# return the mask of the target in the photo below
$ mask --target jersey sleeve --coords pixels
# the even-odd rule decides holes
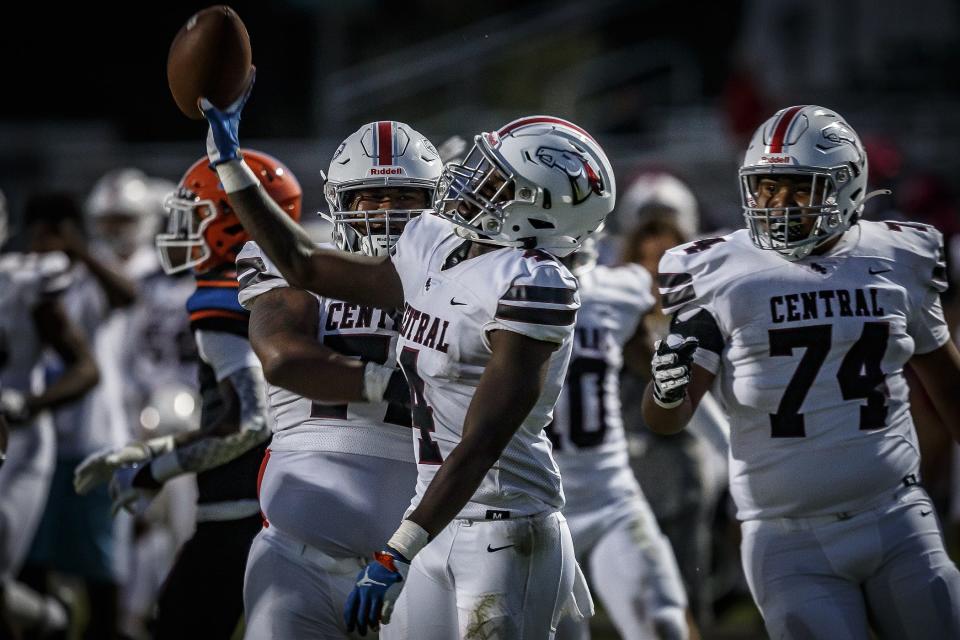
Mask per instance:
[[[670,331],[685,337],[692,336],[698,339],[699,345],[694,357],[694,362],[713,374],[719,373],[721,355],[726,344],[712,300],[708,264],[697,258],[697,252],[689,253],[681,246],[666,252],[659,263],[658,286],[664,313],[672,316]]]
[[[565,268],[553,261],[541,261],[528,271],[514,278],[498,300],[494,320],[484,327],[484,333],[499,329],[507,330],[545,342],[562,343],[572,334],[580,304],[577,281]]]
[[[934,227],[926,225],[916,225],[911,228],[903,230],[910,242],[914,264],[910,272],[918,278],[918,282],[911,288],[915,296],[912,312],[908,322],[908,332],[915,340],[915,353],[920,354],[928,353],[940,347],[950,339],[950,333],[944,315],[939,295],[948,289],[945,253],[942,234]]]
[[[202,360],[213,369],[217,382],[221,382],[232,374],[243,369],[252,368],[261,369],[261,365],[248,341],[234,334],[230,333],[200,329],[194,332],[199,354]]]
[[[236,263],[239,286],[238,298],[241,305],[249,310],[255,298],[270,290],[289,286],[277,267],[269,259],[255,242],[249,241],[244,246],[237,258]]]

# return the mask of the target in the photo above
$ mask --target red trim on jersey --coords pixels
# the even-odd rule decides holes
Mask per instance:
[[[595,141],[593,137],[585,130],[578,126],[570,122],[560,118],[545,116],[534,116],[516,121],[507,125],[498,131],[499,136],[503,136],[520,127],[532,124],[546,123],[551,124],[560,124],[576,131]]]
[[[198,288],[211,287],[234,288],[239,288],[239,282],[236,280],[200,280],[195,283]]]
[[[392,122],[377,122],[378,150],[378,165],[393,165],[393,147]]]
[[[247,318],[246,314],[224,310],[202,310],[194,312],[189,315],[189,320],[191,322],[207,318],[215,317],[242,320],[246,322]]]
[[[258,501],[260,500],[262,480],[271,455],[271,451],[268,447],[265,451],[263,458],[260,465],[257,477],[256,492]],[[261,507],[260,513],[264,528],[269,527],[269,522],[263,512]]]
[[[782,150],[784,138],[797,114],[804,108],[804,105],[790,107],[785,111],[776,124],[772,138],[767,150],[768,153],[782,153]]]

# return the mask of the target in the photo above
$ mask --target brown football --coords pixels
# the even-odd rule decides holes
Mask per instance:
[[[167,74],[169,87],[177,105],[184,114],[193,119],[202,119],[202,114],[197,104],[199,97],[205,97],[218,107],[225,108],[238,98],[246,87],[251,67],[252,53],[247,29],[235,11],[226,5],[214,5],[194,14],[179,31],[172,42],[167,58]]]

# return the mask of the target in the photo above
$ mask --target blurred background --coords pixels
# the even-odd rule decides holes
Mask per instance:
[[[274,0],[270,2],[231,2],[250,32],[258,83],[245,110],[241,134],[244,145],[274,154],[291,168],[304,187],[304,220],[321,238],[325,230],[311,214],[325,207],[321,175],[340,141],[364,123],[379,119],[404,120],[439,145],[452,136],[470,137],[524,115],[543,113],[570,119],[590,131],[610,154],[621,197],[608,226],[615,241],[635,231],[645,207],[666,206],[693,220],[687,235],[711,234],[742,226],[736,169],[751,132],[777,109],[793,104],[819,104],[838,110],[859,133],[869,152],[871,188],[892,188],[893,195],[872,201],[866,217],[934,223],[947,237],[949,263],[960,264],[960,216],[957,189],[960,166],[960,4],[953,0],[733,0],[723,1],[610,0],[530,2],[491,0],[482,3],[352,0]],[[0,26],[4,89],[0,107],[0,189],[6,194],[14,232],[22,226],[26,203],[38,192],[57,190],[86,199],[98,177],[125,166],[174,182],[204,153],[205,124],[184,118],[168,93],[165,62],[172,36],[203,3],[165,2],[159,5],[116,8],[89,3],[14,8]],[[705,638],[764,637],[739,572],[735,532],[721,480],[715,480],[713,506],[706,511],[714,536],[712,558],[696,580],[709,583],[701,626]],[[955,551],[960,504],[954,463],[942,438],[932,435],[927,444],[938,452],[926,473]],[[596,638],[617,637],[601,611],[595,623]],[[650,446],[634,424],[637,467]],[[955,285],[944,299],[952,326],[957,327]],[[604,257],[613,263],[627,248],[621,239]],[[659,517],[669,502],[650,496]],[[15,233],[11,245],[24,243]]]

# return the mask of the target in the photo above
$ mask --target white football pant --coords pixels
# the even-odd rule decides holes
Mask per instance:
[[[450,640],[457,638],[482,638],[486,640],[543,640],[553,638],[561,615],[592,615],[592,602],[584,579],[576,563],[571,536],[566,522],[560,512],[530,517],[500,520],[454,520],[413,559],[404,589],[399,597],[390,623],[381,627],[380,636],[385,639]]]
[[[870,627],[880,639],[932,640],[960,638],[960,573],[945,552],[942,535],[932,501],[919,485],[899,489],[878,506],[854,513],[808,518],[743,521],[742,558],[748,583],[771,638],[790,639],[870,640]]]

